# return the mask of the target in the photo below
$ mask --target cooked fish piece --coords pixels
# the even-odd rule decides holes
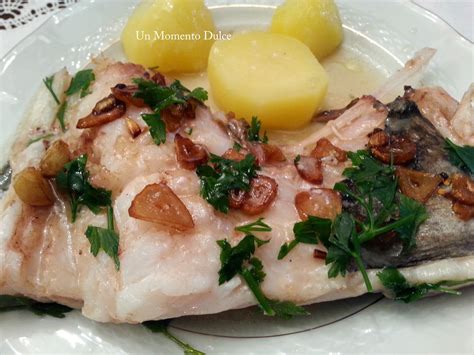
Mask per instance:
[[[451,201],[442,196],[436,194],[428,200],[426,206],[429,216],[428,220],[421,225],[417,235],[417,245],[415,249],[406,253],[401,253],[402,245],[397,238],[379,238],[367,247],[364,259],[369,267],[374,267],[415,265],[429,261],[474,255],[474,219],[467,221],[460,220],[451,210]],[[406,167],[433,174],[446,174],[463,173],[459,168],[450,163],[444,140],[433,124],[422,116],[417,106],[410,100],[413,89],[407,88],[408,95],[403,98],[399,98],[390,105],[391,109],[385,124],[385,131],[391,134],[400,135],[407,138],[412,142],[416,143],[417,151],[415,160]],[[429,92],[433,89],[428,88],[415,91]],[[450,102],[454,100],[449,96],[446,101]],[[435,88],[434,91],[439,92],[439,88]],[[457,107],[451,110],[455,112]]]
[[[375,129],[383,126],[385,118],[387,117],[388,111],[382,103],[395,98],[399,93],[400,88],[409,83],[416,82],[423,70],[437,51],[431,48],[424,48],[417,52],[413,58],[406,62],[405,66],[396,72],[372,95],[365,96],[350,104],[345,109],[337,110],[337,115],[332,115],[335,119],[328,122],[325,127],[317,131],[298,144],[294,149],[299,153],[309,146],[314,144],[321,138],[326,137],[342,148],[353,151],[359,149],[363,149],[367,141],[367,135]]]
[[[474,145],[474,121],[473,104],[474,86],[472,83],[464,95],[460,104],[453,98],[442,88],[438,87],[434,87],[406,90],[405,97],[414,102],[415,102],[421,114],[435,126],[442,136],[448,138],[456,144],[461,144]]]
[[[414,85],[420,78],[423,72],[423,68],[427,66],[430,61],[436,53],[436,50],[432,48],[424,48],[415,53],[413,58],[407,61],[402,69],[399,70],[390,77],[383,86],[373,93],[374,97],[383,102],[388,102],[394,99],[399,94],[402,87],[408,85]]]
[[[120,237],[119,253],[120,271],[116,270],[114,260],[103,252],[93,255],[85,232],[88,226],[104,226],[108,224],[105,214],[95,214],[85,207],[79,211],[75,224],[71,221],[68,197],[54,189],[57,198],[53,206],[45,208],[32,207],[22,203],[11,186],[1,201],[0,210],[0,294],[20,294],[43,301],[51,300],[79,308],[86,317],[102,322],[133,323],[196,314],[206,314],[255,305],[256,301],[248,287],[238,276],[219,287],[220,249],[215,241],[226,238],[234,245],[244,236],[233,228],[261,217],[272,227],[270,242],[257,249],[255,255],[261,259],[267,276],[262,285],[263,292],[270,298],[305,304],[361,295],[367,291],[360,272],[351,272],[345,277],[327,278],[328,269],[323,259],[313,257],[314,246],[300,244],[284,260],[276,260],[281,245],[293,239],[293,226],[300,218],[295,203],[295,194],[319,186],[305,181],[292,164],[297,152],[304,152],[320,138],[327,137],[335,145],[348,150],[363,149],[373,128],[382,127],[390,111],[373,97],[365,97],[309,140],[295,147],[281,147],[288,160],[263,166],[260,172],[278,185],[278,192],[268,208],[257,216],[249,216],[239,211],[224,214],[217,211],[200,196],[200,182],[195,172],[184,168],[176,160],[173,132],[168,132],[165,144],[155,145],[141,116],[152,111],[147,107],[128,105],[124,116],[139,124],[142,134],[131,136],[126,119],[118,118],[107,124],[84,130],[75,128],[78,120],[89,115],[100,100],[110,95],[110,88],[120,84],[129,85],[136,77],[149,77],[150,73],[138,65],[95,61],[94,66],[95,79],[90,88],[91,93],[83,98],[76,95],[69,98],[66,119],[68,130],[63,134],[56,130],[56,138],[65,141],[74,157],[87,152],[91,185],[111,190],[116,229]],[[408,281],[414,283],[474,279],[473,222],[454,222],[450,207],[430,217],[438,229],[421,231],[419,254],[400,258],[390,254],[380,260],[366,256],[368,262],[378,267],[395,264],[403,267],[402,271]],[[154,184],[166,184],[192,216],[193,228],[180,232],[166,225],[130,217],[129,210],[133,200],[145,187]],[[204,145],[211,154],[222,155],[233,147],[233,141],[206,106],[199,105],[195,111],[195,118],[185,121],[179,129],[189,133],[193,143]],[[43,142],[39,141],[23,149],[16,144],[11,161],[14,177],[25,167],[38,167],[45,151]],[[323,186],[330,188],[342,178],[342,172],[349,163],[342,161],[323,162]],[[418,144],[423,147],[430,143],[423,139],[439,140],[437,133],[417,117],[405,127],[408,131],[413,123],[420,122],[432,131],[427,135],[420,135]],[[376,275],[377,269],[371,269],[368,274],[376,291],[384,290]],[[19,139],[24,142],[32,137],[31,132],[22,130]],[[49,124],[54,126],[53,115],[49,115]],[[445,247],[436,249],[440,240]],[[456,228],[456,235],[449,228]]]

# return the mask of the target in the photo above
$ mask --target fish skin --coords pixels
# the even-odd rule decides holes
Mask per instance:
[[[226,238],[234,245],[243,237],[233,227],[256,220],[236,212],[224,215],[217,212],[199,196],[199,180],[193,172],[181,169],[177,166],[171,135],[165,144],[156,147],[148,133],[131,140],[124,121],[117,120],[99,128],[92,135],[74,128],[77,120],[90,112],[96,102],[109,94],[110,88],[119,82],[127,82],[144,71],[133,64],[99,64],[94,70],[97,78],[91,88],[92,94],[72,103],[67,118],[71,128],[61,137],[76,151],[90,151],[89,167],[93,184],[112,190],[115,218],[120,239],[121,270],[116,272],[112,259],[101,252],[95,258],[89,251],[90,245],[84,233],[88,225],[106,225],[105,215],[95,215],[83,208],[74,225],[67,218],[67,200],[60,197],[49,215],[24,207],[11,188],[0,202],[0,294],[21,294],[42,301],[50,300],[79,308],[86,317],[102,322],[131,323],[196,314],[208,314],[255,305],[256,301],[245,283],[238,277],[223,285],[218,286],[219,250],[215,240]],[[313,258],[314,246],[299,244],[284,261],[276,259],[280,246],[293,239],[292,227],[299,217],[294,205],[295,193],[315,186],[301,180],[290,158],[286,165],[264,167],[262,173],[274,178],[279,186],[278,195],[271,208],[261,215],[274,230],[269,234],[271,241],[257,250],[256,255],[262,260],[267,276],[262,285],[264,293],[270,298],[305,304],[357,296],[367,292],[360,272],[350,272],[347,276],[327,279],[328,268],[322,260]],[[178,235],[155,225],[130,218],[127,211],[134,196],[147,184],[165,180],[192,214],[196,227],[191,233]],[[474,278],[474,256],[428,262],[400,270],[410,283],[437,282],[443,280],[462,280]],[[193,128],[192,140],[207,145],[211,153],[222,154],[233,143],[215,122],[209,110],[202,108],[189,128]],[[12,165],[14,173],[24,164],[36,165],[44,152],[39,141],[22,152],[22,161]],[[38,228],[32,240],[28,239],[28,229],[21,226],[20,221],[29,221],[27,226],[40,216],[52,222],[47,228]],[[325,186],[330,187],[341,178],[344,164],[325,169]],[[375,112],[370,102],[366,108],[374,114],[369,126],[374,129],[386,115],[386,110]],[[367,270],[375,292],[384,290],[376,275],[377,269]],[[143,126],[139,111],[132,108],[126,114]],[[363,136],[352,136],[357,147],[366,143],[365,131]],[[347,133],[356,132],[346,125]],[[19,248],[11,240],[21,241]]]
[[[402,252],[402,244],[398,238],[382,237],[363,247],[363,258],[368,267],[375,268],[390,266],[398,267],[411,266],[435,260],[474,255],[474,219],[466,222],[459,219],[452,211],[450,200],[435,193],[425,205],[429,218],[421,225],[416,237],[416,246],[412,251]],[[450,163],[447,151],[444,149],[445,143],[444,139],[432,124],[421,115],[415,103],[403,97],[399,97],[392,103],[388,105],[391,109],[386,121],[385,130],[388,134],[404,135],[417,145],[417,152],[415,161],[406,166],[411,169],[435,174],[445,173],[450,175],[454,173],[464,173],[460,169]]]

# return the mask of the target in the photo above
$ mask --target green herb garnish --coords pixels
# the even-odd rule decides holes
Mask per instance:
[[[334,188],[361,207],[362,211],[350,212],[346,211],[339,215],[333,222],[323,219],[315,219],[295,224],[303,231],[295,234],[295,240],[282,246],[279,255],[279,259],[283,258],[293,248],[299,243],[316,244],[318,240],[324,244],[327,249],[326,264],[330,266],[328,273],[328,277],[332,278],[340,275],[344,276],[350,263],[354,261],[364,279],[368,292],[373,291],[361,254],[361,245],[379,236],[393,231],[397,232],[403,242],[405,252],[416,245],[416,233],[419,227],[428,217],[425,207],[420,203],[397,192],[397,181],[394,167],[390,165],[385,165],[377,161],[366,151],[359,151],[355,153],[349,152],[348,155],[352,162],[352,167],[346,169],[342,174],[348,178],[343,182],[337,183]]]
[[[169,326],[170,320],[162,320],[158,321],[147,321],[141,324],[146,328],[155,333],[160,333],[162,334],[182,348],[185,355],[205,355],[205,353],[195,349],[190,345],[186,343],[179,339],[169,332],[168,328]]]
[[[448,288],[471,282],[474,282],[474,279],[469,279],[461,281],[442,281],[434,284],[430,283],[423,283],[416,285],[410,285],[402,274],[395,268],[389,267],[391,268],[386,268],[382,271],[377,273],[377,275],[384,287],[393,293],[394,299],[403,301],[403,302],[408,303],[416,301],[422,298],[430,292],[441,292],[460,296],[461,292]]]
[[[96,188],[89,183],[89,172],[86,168],[87,160],[87,155],[82,155],[65,165],[63,170],[56,177],[56,182],[59,188],[69,193],[71,204],[72,222],[75,222],[79,210],[81,206],[87,206],[94,214],[98,214],[105,206],[107,209],[107,228],[92,226],[88,226],[85,234],[91,245],[90,251],[96,257],[101,249],[113,259],[117,270],[121,269],[118,256],[119,242],[119,237],[114,228],[113,210],[111,206],[111,191],[101,188]]]
[[[416,243],[416,234],[418,230],[420,225],[428,218],[428,214],[424,205],[400,193],[399,216],[400,220],[407,220],[407,222],[402,224],[394,229],[398,234],[402,241],[404,250],[410,250],[415,247]]]
[[[150,114],[143,114],[142,117],[145,122],[149,127],[151,136],[155,144],[159,145],[166,142],[166,126],[165,122],[161,119],[161,115],[157,112]]]
[[[57,96],[52,87],[54,79],[54,75],[52,75],[52,76],[44,78],[43,81],[43,82],[48,90],[51,94],[55,102],[56,102],[59,106],[60,102]]]
[[[368,291],[373,290],[361,257],[360,246],[378,236],[393,231],[397,231],[403,242],[405,252],[416,245],[416,233],[420,224],[426,220],[427,216],[425,207],[420,203],[397,192],[397,180],[395,176],[395,168],[391,165],[385,165],[372,158],[366,150],[347,154],[352,162],[352,167],[345,170],[343,174],[349,179],[335,185],[335,189],[363,207],[363,216],[344,213],[342,217],[336,219],[333,228],[333,232],[326,244],[328,251],[326,263],[333,264],[329,271],[329,276],[345,275],[344,265],[348,265],[351,259],[353,259],[364,278]]]
[[[210,153],[209,165],[201,165],[197,168],[196,172],[200,179],[200,183],[201,187],[200,192],[201,196],[213,206],[217,210],[227,214],[229,207],[229,193],[233,190],[239,190],[248,191],[250,187],[250,182],[252,178],[256,176],[256,172],[259,168],[256,164],[254,155],[248,154],[242,161],[236,161],[223,158]]]
[[[232,247],[227,240],[220,240],[216,242],[221,247],[220,261],[221,259],[221,268],[219,271],[219,285],[220,285],[232,279],[233,277],[242,272],[244,267],[245,267],[244,262],[249,261],[252,257],[257,247],[258,247],[269,242],[267,241],[259,239],[253,235],[247,235],[234,247]],[[261,269],[253,265],[256,272],[261,271]],[[262,281],[264,275],[259,275],[263,277],[258,277],[258,280]]]
[[[470,146],[461,146],[457,145],[450,140],[445,138],[445,149],[447,150],[451,163],[459,168],[464,170],[470,172],[470,174],[474,174],[474,147]]]
[[[242,145],[237,142],[234,142],[233,146],[232,150],[233,149],[238,152],[240,152],[243,147],[242,146]]]
[[[404,243],[406,251],[415,246],[415,238],[417,229],[428,217],[425,207],[420,203],[397,192],[397,181],[394,166],[382,164],[369,155],[368,151],[359,151],[355,153],[349,152],[348,155],[352,162],[352,167],[347,169],[342,174],[349,179],[336,184],[334,189],[340,192],[360,205],[364,209],[365,218],[360,221],[360,216],[354,216],[355,221],[363,231],[359,238],[362,244],[377,236],[395,230],[399,233]]]
[[[85,234],[91,245],[90,250],[93,255],[97,256],[100,250],[102,250],[114,260],[115,266],[118,271],[120,268],[120,262],[118,257],[119,245],[119,237],[115,230],[114,225],[113,210],[110,204],[107,208],[107,228],[98,227],[94,226],[88,226]]]
[[[270,226],[263,222],[263,218],[259,218],[257,221],[250,223],[249,224],[240,226],[235,228],[235,230],[246,234],[250,234],[256,232],[269,232],[272,230]]]
[[[137,78],[132,81],[138,85],[138,90],[133,96],[143,99],[144,102],[153,109],[154,114],[146,114],[142,116],[145,121],[150,128],[150,133],[155,143],[159,145],[166,141],[166,126],[161,117],[161,111],[172,105],[178,104],[187,105],[188,99],[195,99],[201,102],[207,100],[208,96],[207,92],[201,88],[197,88],[191,91],[185,87],[177,80],[173,82],[170,86],[163,86],[158,84],[153,81],[141,78]]]
[[[308,216],[308,220],[296,223],[293,228],[293,233],[295,238],[290,243],[286,243],[281,246],[278,256],[279,260],[283,259],[293,248],[300,243],[311,244],[317,244],[319,240],[328,239],[330,235],[332,222],[330,220],[312,216]]]
[[[67,107],[67,100],[65,100],[60,106],[56,115],[56,117],[60,125],[62,131],[65,132],[66,128],[65,126],[65,122],[64,118]]]
[[[272,316],[276,315],[285,318],[289,318],[296,315],[306,315],[308,314],[304,308],[300,307],[289,301],[278,301],[267,298],[262,291],[260,286],[266,276],[263,270],[263,265],[261,261],[253,255],[257,248],[269,242],[268,240],[262,240],[253,235],[252,232],[263,231],[268,232],[272,229],[260,219],[253,223],[235,228],[235,230],[243,232],[248,234],[233,248],[227,240],[218,240],[217,243],[221,249],[220,259],[221,261],[221,268],[219,271],[219,285],[220,285],[230,280],[237,275],[240,275],[245,281],[258,302],[265,315]]]
[[[0,312],[10,311],[14,310],[23,309],[28,310],[39,316],[48,315],[57,318],[64,318],[66,313],[72,311],[72,308],[62,305],[55,303],[42,303],[29,298],[24,297],[20,296],[0,295]]]
[[[265,131],[263,137],[260,137],[261,121],[255,116],[252,117],[252,118],[247,137],[248,141],[259,142],[266,144],[268,141],[267,133]]]
[[[71,82],[69,87],[65,93],[68,97],[76,93],[80,92],[81,99],[90,93],[89,88],[91,84],[95,79],[95,75],[92,69],[85,69],[87,70],[82,70],[76,73]]]
[[[45,134],[32,139],[28,141],[27,146],[27,147],[34,143],[38,142],[39,141],[48,139],[54,137],[54,134],[50,133],[46,134]]]
[[[111,205],[111,192],[102,188],[93,187],[89,182],[89,173],[86,168],[87,159],[87,155],[82,155],[65,165],[63,170],[56,177],[56,182],[59,188],[67,192],[68,192],[71,202],[72,221],[75,222],[77,213],[82,205],[87,206],[92,212],[96,214],[100,212],[102,207],[106,207]]]

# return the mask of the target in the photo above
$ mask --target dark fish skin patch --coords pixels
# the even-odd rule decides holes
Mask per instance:
[[[390,266],[399,267],[418,265],[436,260],[474,255],[474,220],[462,221],[453,213],[451,201],[436,194],[425,204],[430,218],[421,226],[417,236],[417,246],[412,250],[406,253],[402,253],[402,245],[399,239],[389,235],[380,237],[364,246],[362,251],[363,259],[369,268],[377,268]],[[415,160],[407,166],[408,168],[446,176],[461,171],[450,163],[448,155],[444,147],[444,140],[432,124],[421,116],[415,103],[403,98],[398,98],[389,105],[390,110],[385,129],[386,133],[403,135],[417,144],[417,152]]]

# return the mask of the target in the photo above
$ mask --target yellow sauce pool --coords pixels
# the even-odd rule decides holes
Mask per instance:
[[[323,105],[323,110],[341,108],[348,104],[353,98],[361,96],[365,94],[370,94],[384,82],[385,77],[381,71],[349,49],[343,46],[332,55],[323,60],[322,64],[328,73],[329,79],[329,85],[328,92]],[[274,131],[268,132],[270,139],[277,143],[283,142],[288,143],[299,141],[321,127],[321,123],[312,123],[302,129],[293,131]],[[173,76],[182,82],[188,88],[202,87],[209,92],[208,106],[214,111],[219,110],[214,101],[210,90],[206,72],[194,74],[177,74]]]

